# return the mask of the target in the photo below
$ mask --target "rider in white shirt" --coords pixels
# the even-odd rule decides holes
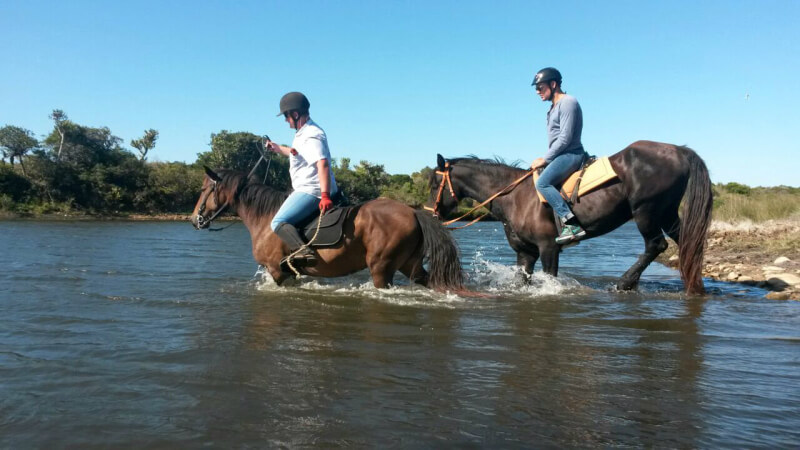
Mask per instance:
[[[321,211],[325,212],[333,207],[331,197],[337,194],[338,190],[330,164],[331,158],[325,132],[311,120],[309,113],[310,104],[307,98],[301,92],[290,92],[283,96],[280,102],[280,111],[291,128],[297,130],[291,147],[283,146],[270,141],[265,143],[268,150],[285,155],[290,158],[290,174],[293,190],[276,214],[271,224],[272,230],[294,251],[305,244],[297,229],[296,225]],[[307,248],[293,257],[292,264],[310,266],[316,262],[313,251]]]

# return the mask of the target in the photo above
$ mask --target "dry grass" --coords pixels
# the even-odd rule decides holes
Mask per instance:
[[[788,187],[760,188],[753,188],[733,183],[725,185],[714,185],[714,203],[713,218],[718,221],[735,222],[747,221],[760,222],[783,219],[800,219],[800,189]]]

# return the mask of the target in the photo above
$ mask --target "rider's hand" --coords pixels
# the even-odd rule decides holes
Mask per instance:
[[[325,192],[322,192],[320,201],[319,206],[320,211],[324,214],[324,213],[333,208],[333,203],[331,199],[330,198],[329,193]]]
[[[276,153],[280,153],[280,147],[272,141],[266,140],[264,144],[266,149],[269,151],[275,152]]]
[[[535,159],[531,164],[530,169],[535,170],[546,165],[546,161],[542,157]]]

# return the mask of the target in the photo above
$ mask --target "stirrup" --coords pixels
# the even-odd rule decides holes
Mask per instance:
[[[311,248],[307,248],[291,257],[291,264],[295,267],[314,267],[317,263],[317,259]],[[281,271],[290,272],[291,270],[288,263],[289,257],[288,255],[280,260]]]

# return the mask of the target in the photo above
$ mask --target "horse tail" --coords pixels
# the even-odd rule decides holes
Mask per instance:
[[[687,147],[680,147],[685,151],[686,159],[689,165],[689,178],[685,194],[685,200],[680,221],[679,252],[680,273],[687,293],[692,294],[704,294],[702,277],[703,258],[706,242],[706,234],[710,224],[713,199],[710,179],[707,167],[699,155]]]
[[[414,212],[423,234],[423,250],[429,264],[428,277],[428,286],[439,291],[463,291],[463,274],[457,246],[449,231],[441,225],[441,223],[426,212],[421,210],[415,210]]]

